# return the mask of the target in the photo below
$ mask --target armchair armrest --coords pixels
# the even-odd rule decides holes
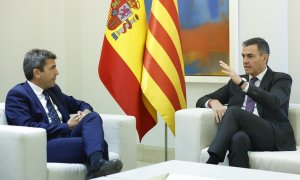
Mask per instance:
[[[136,126],[135,117],[131,116],[123,115],[121,115],[101,114],[102,119],[103,121],[103,125],[105,137],[105,139],[109,145],[109,151],[114,152],[120,155],[120,158],[123,162],[123,170],[127,170],[131,169],[136,168],[137,153],[136,146]]]
[[[300,146],[300,104],[290,104],[289,107],[289,119],[294,131],[294,134],[296,142],[296,146]]]
[[[202,149],[209,146],[216,134],[218,127],[214,117],[214,114],[212,110],[207,108],[190,108],[188,109],[179,110],[175,114],[176,127],[175,131],[176,133],[175,142],[175,159],[178,160],[192,161],[196,162],[200,162],[200,154]]]
[[[38,128],[25,127],[6,125],[0,125],[0,151],[1,149],[0,158],[1,165],[0,172],[0,177],[4,179],[13,179],[36,180],[40,180],[47,179],[46,139],[46,133],[44,129]]]

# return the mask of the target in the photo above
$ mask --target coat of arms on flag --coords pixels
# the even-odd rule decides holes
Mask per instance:
[[[111,35],[116,41],[120,35],[127,32],[127,29],[131,29],[133,24],[137,21],[139,20],[139,16],[133,12],[133,8],[134,9],[136,10],[140,8],[140,5],[138,0],[115,0],[111,5],[111,7],[107,24],[107,28],[110,30],[114,31]],[[123,25],[120,27],[118,26]]]

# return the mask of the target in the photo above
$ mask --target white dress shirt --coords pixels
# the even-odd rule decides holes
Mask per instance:
[[[47,114],[49,122],[50,124],[51,122],[51,118],[49,118],[48,113],[49,112],[47,106],[46,107],[47,100],[45,99],[45,95],[43,93],[44,90],[38,86],[34,84],[29,81],[27,81],[30,86],[40,101]],[[62,116],[60,112],[59,112],[57,107],[50,97],[50,99],[58,115],[60,120],[62,119]]]

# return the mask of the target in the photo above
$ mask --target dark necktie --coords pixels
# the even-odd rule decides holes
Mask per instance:
[[[253,113],[255,104],[255,101],[249,96],[247,96],[246,105],[245,110],[249,112]],[[259,80],[257,79],[259,78],[254,77],[250,79],[250,85],[254,85],[255,81]]]
[[[56,111],[54,106],[51,101],[50,98],[49,94],[45,91],[43,93],[45,96],[46,102],[47,100],[46,106],[48,110],[48,115],[51,121],[51,124],[57,124],[61,123],[58,115]]]

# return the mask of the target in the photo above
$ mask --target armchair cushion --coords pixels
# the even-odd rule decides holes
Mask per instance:
[[[51,180],[62,180],[66,179],[75,180],[81,180],[85,179],[85,175],[87,170],[85,165],[84,164],[80,164],[72,163],[74,164],[60,163],[47,163],[48,179]],[[120,159],[120,157],[117,153],[111,152],[109,152],[109,159]]]
[[[59,179],[61,180],[66,179],[82,180],[85,179],[86,170],[86,166],[83,164],[76,164],[58,163],[47,163],[48,177],[48,179],[54,180]]]
[[[300,146],[297,146],[297,151],[275,151],[253,152],[248,152],[250,164],[250,168],[255,169],[269,170],[271,171],[284,172],[291,173],[300,174],[299,170],[300,164]],[[200,159],[200,163],[204,163],[208,160],[209,156],[208,151],[207,153],[208,147],[201,150]],[[222,165],[227,165],[228,167],[229,163],[228,158],[225,158],[224,162],[220,163]]]

